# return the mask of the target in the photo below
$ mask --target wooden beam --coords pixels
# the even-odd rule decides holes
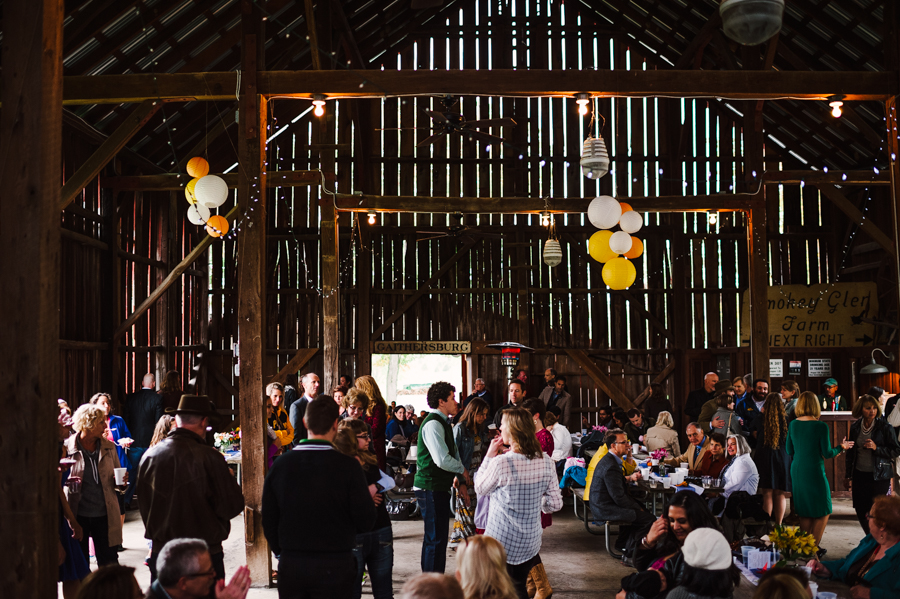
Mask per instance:
[[[339,210],[358,212],[403,212],[480,214],[493,213],[516,214],[537,214],[546,210],[544,199],[537,197],[449,197],[350,195],[336,194],[336,201]],[[717,194],[694,196],[626,197],[617,198],[630,204],[639,212],[684,212],[717,210],[721,212],[745,210],[749,196],[745,194]],[[593,197],[572,197],[568,198],[550,198],[550,212],[556,214],[585,212]]]
[[[312,64],[314,70],[323,70],[322,61],[320,55],[318,40],[318,35],[315,16],[315,8],[313,4],[313,0],[304,0],[305,16],[309,41]]]
[[[433,285],[439,281],[441,277],[449,271],[452,266],[468,253],[468,251],[478,243],[482,239],[478,238],[469,240],[433,275],[417,289],[415,293],[408,299],[387,319],[382,323],[372,336],[372,341],[377,341],[385,331],[425,294],[426,294]]]
[[[680,70],[689,69],[694,62],[698,53],[701,53],[721,25],[721,17],[718,9],[714,9],[701,29],[688,45],[673,68]]]
[[[862,212],[840,191],[831,185],[824,184],[817,186],[821,193],[826,197],[853,222],[857,224],[863,232],[875,241],[891,255],[896,256],[896,248],[895,241],[889,236],[883,232],[873,220],[866,218]]]
[[[0,115],[0,268],[4,287],[0,302],[0,401],[5,416],[0,422],[0,436],[5,450],[4,465],[0,472],[0,532],[5,548],[0,583],[5,597],[48,598],[57,595],[59,507],[58,449],[54,442],[58,411],[51,398],[60,397],[60,259],[59,210],[62,136],[63,0],[6,0],[3,7],[2,104]]]
[[[583,350],[566,349],[565,352],[571,358],[586,372],[602,391],[608,395],[612,401],[625,410],[629,410],[635,407],[631,401],[620,388],[617,387],[610,377],[597,366]]]
[[[266,421],[264,403],[263,373],[265,366],[265,309],[267,193],[266,187],[265,154],[267,123],[267,101],[259,92],[259,75],[264,66],[265,23],[258,5],[252,0],[241,0],[241,78],[238,131],[238,207],[246,216],[246,223],[238,237],[238,305],[240,373],[239,409],[242,432],[242,457],[246,562],[253,580],[263,583],[271,583],[271,553],[262,528],[261,508],[263,484],[266,471]]]
[[[67,229],[61,228],[60,230],[62,238],[71,241],[84,245],[96,248],[102,250],[108,250],[108,244],[98,239]]]
[[[113,341],[117,340],[131,328],[134,324],[165,292],[194,262],[198,260],[215,238],[206,235],[197,245],[166,277],[126,320],[122,325],[117,328],[113,336]],[[231,224],[240,211],[239,207],[235,206],[225,217]]]
[[[859,171],[832,171],[828,172],[807,170],[788,170],[786,171],[766,171],[763,175],[763,180],[767,183],[797,184],[801,183],[813,185],[828,184],[845,186],[858,185],[882,185],[886,186],[891,184],[889,172],[877,172],[873,170]]]
[[[284,383],[289,375],[293,374],[297,374],[302,367],[318,352],[318,348],[300,348],[297,352],[285,366],[275,375],[268,380],[267,385],[275,382]]]
[[[84,188],[115,156],[144,124],[161,108],[162,102],[155,100],[145,100],[136,108],[132,112],[125,120],[76,171],[65,183],[60,194],[60,210],[64,210]]]
[[[670,346],[674,347],[674,340],[671,335],[669,330],[656,316],[651,313],[644,307],[642,299],[637,298],[629,291],[626,289],[620,292],[628,301],[633,308],[637,311],[659,332],[666,338]]]
[[[768,236],[766,228],[766,207],[763,190],[759,200],[754,201],[747,215],[747,234],[749,269],[749,287],[751,330],[751,365],[754,378],[769,378],[769,333],[768,310]]]
[[[657,384],[661,383],[669,377],[676,368],[676,361],[672,359],[666,366],[662,372],[655,377],[651,382]],[[651,392],[649,385],[634,401],[635,406],[640,406],[650,396]],[[676,416],[673,412],[673,418]]]
[[[701,97],[705,98],[771,100],[785,98],[822,101],[836,93],[842,93],[847,101],[883,100],[900,92],[897,72],[841,72],[666,70],[594,70],[494,69],[468,70],[368,70],[363,77],[357,72],[342,70],[271,71],[259,74],[259,92],[267,96],[275,95],[309,98],[315,93],[345,97],[373,97],[452,94],[459,95],[542,97],[572,96],[576,93],[587,92],[599,97]],[[233,99],[238,75],[234,72],[205,72],[78,76],[64,77],[64,105],[139,103],[149,99],[170,100],[225,101]]]
[[[885,113],[887,129],[887,153],[890,159],[890,168],[891,184],[890,193],[895,247],[895,255],[900,256],[900,141],[898,137],[900,133],[900,120],[897,113],[897,98],[892,98],[885,103]],[[897,55],[900,50],[900,7],[895,7],[891,12],[891,36],[897,48],[892,49],[891,55],[898,59]],[[900,287],[900,260],[896,260],[893,272]],[[900,351],[900,347],[894,346],[894,352]]]
[[[64,109],[63,114],[63,122],[64,126],[69,127],[80,133],[88,140],[101,145],[108,137],[88,123],[83,119],[69,110]],[[119,156],[146,174],[154,174],[166,172],[166,171],[142,155],[124,146],[119,152]]]
[[[100,188],[111,188],[121,191],[174,191],[183,190],[185,185],[192,179],[189,175],[178,173],[138,176],[116,176],[100,178]],[[321,184],[323,173],[317,170],[307,171],[271,171],[267,173],[267,188],[286,187],[294,187]],[[233,173],[219,175],[226,183],[230,189],[236,189],[238,185],[238,173]],[[324,173],[326,182],[333,182],[335,176],[331,173]]]

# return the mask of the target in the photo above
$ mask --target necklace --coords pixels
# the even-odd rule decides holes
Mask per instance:
[[[882,545],[877,545],[875,549],[870,556],[866,562],[857,574],[857,579],[862,580],[865,575],[871,568],[878,555]]]
[[[873,419],[871,424],[867,427],[866,428],[865,420],[862,421],[861,428],[863,433],[868,434],[871,432],[874,427],[875,422],[874,419]]]

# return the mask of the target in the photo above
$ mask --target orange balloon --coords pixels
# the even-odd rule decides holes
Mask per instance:
[[[619,202],[622,209],[622,213],[628,212],[629,211],[633,211],[633,209],[631,205],[627,203],[623,202]]]
[[[629,251],[624,254],[624,257],[631,259],[635,259],[639,257],[643,254],[644,248],[643,242],[637,237],[632,236],[632,247]]]
[[[211,237],[220,237],[228,233],[229,229],[229,223],[225,217],[218,215],[213,215],[208,220],[206,226],[206,230]]]
[[[194,178],[199,178],[205,176],[209,173],[209,164],[203,157],[195,157],[190,159],[187,165],[187,173]]]

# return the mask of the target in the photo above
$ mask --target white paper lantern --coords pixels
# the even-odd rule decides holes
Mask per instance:
[[[582,157],[580,162],[584,176],[592,180],[596,180],[606,175],[609,171],[610,162],[605,142],[602,138],[593,138],[589,137],[584,141],[583,148]]]
[[[618,201],[609,196],[599,196],[592,201],[588,208],[587,214],[590,221],[595,227],[602,229],[609,229],[615,226],[619,221],[622,215],[622,208]]]
[[[198,203],[190,205],[187,211],[187,217],[190,222],[195,225],[204,225],[211,215],[210,209]]]
[[[194,192],[198,202],[209,208],[215,208],[223,205],[228,198],[228,188],[226,182],[218,176],[212,175],[208,175],[199,179],[195,185]]]
[[[633,234],[639,231],[643,224],[643,218],[642,214],[632,210],[622,214],[619,223],[619,225],[622,231],[629,234]]]
[[[633,242],[631,235],[627,232],[623,231],[617,231],[610,236],[609,245],[611,250],[617,254],[622,255],[631,250]]]
[[[547,241],[546,240],[543,251],[543,262],[552,268],[561,263],[563,256],[559,241],[551,239]]]
[[[781,30],[784,8],[784,0],[722,0],[719,9],[725,34],[731,39],[743,45],[758,45],[770,39]]]

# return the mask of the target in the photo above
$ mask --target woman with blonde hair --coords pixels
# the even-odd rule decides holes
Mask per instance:
[[[793,498],[794,508],[800,519],[800,528],[812,534],[819,545],[832,510],[831,493],[825,470],[824,461],[852,448],[854,444],[845,438],[838,447],[832,447],[830,442],[831,434],[827,424],[819,421],[821,409],[818,397],[810,391],[804,391],[800,396],[795,407],[796,419],[789,424],[785,451],[793,458],[790,469],[793,486]]]
[[[533,417],[524,407],[503,410],[500,435],[493,439],[475,477],[475,488],[479,496],[490,496],[490,505],[485,534],[498,540],[507,551],[507,570],[514,583],[518,595],[524,599],[528,597],[526,583],[529,577],[536,583],[536,599],[547,599],[552,593],[539,553],[542,539],[542,530],[539,514],[559,511],[562,506],[562,498],[552,458],[544,454],[538,442]]]
[[[365,421],[372,427],[372,449],[378,461],[378,468],[386,470],[386,440],[385,435],[387,420],[387,405],[374,378],[368,374],[355,379],[354,387],[367,396],[369,400]]]
[[[655,451],[661,449],[665,449],[670,456],[677,456],[681,454],[677,431],[674,430],[674,421],[671,413],[667,411],[661,411],[654,426],[648,429],[644,439],[644,443],[649,451]]]
[[[66,495],[70,507],[83,531],[83,535],[80,541],[85,558],[89,560],[89,539],[93,539],[96,558],[99,566],[119,563],[115,547],[122,543],[122,524],[119,512],[119,505],[115,489],[114,469],[120,466],[115,444],[105,438],[106,422],[106,412],[100,406],[88,403],[79,407],[73,417],[73,427],[76,432],[65,441],[66,457],[76,460],[71,469]]]
[[[354,599],[360,599],[364,572],[368,571],[372,586],[372,592],[375,599],[393,599],[392,578],[393,556],[393,540],[391,522],[377,483],[382,478],[375,456],[368,450],[369,440],[369,427],[363,420],[348,419],[341,422],[334,440],[335,449],[346,455],[357,458],[363,468],[370,493],[376,506],[376,521],[371,531],[356,535],[356,545],[353,550],[357,566],[357,580],[354,586]]]
[[[151,448],[163,440],[174,428],[175,421],[173,416],[166,414],[164,414],[158,421],[155,427],[153,435],[150,444]]]
[[[468,539],[458,550],[456,577],[463,589],[465,599],[517,599],[515,586],[507,571],[507,560],[506,553],[501,543],[492,537],[478,535]]]

